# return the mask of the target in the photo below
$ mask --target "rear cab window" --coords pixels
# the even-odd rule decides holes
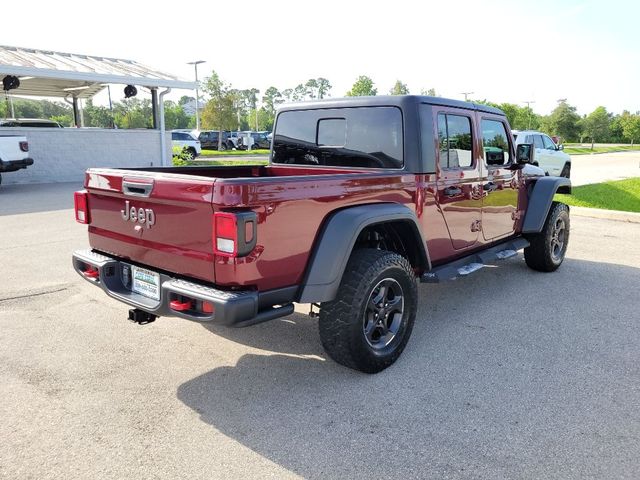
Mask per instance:
[[[485,163],[489,166],[499,166],[509,164],[511,159],[511,149],[509,139],[506,128],[503,122],[492,119],[483,118],[481,121],[482,139]]]
[[[280,164],[314,165],[339,167],[382,168],[401,169],[404,165],[403,122],[401,110],[396,107],[380,107],[376,106],[309,110],[294,110],[281,112],[278,116],[274,133],[272,162]]]

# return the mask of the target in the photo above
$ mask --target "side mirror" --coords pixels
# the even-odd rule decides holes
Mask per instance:
[[[564,150],[564,146],[565,145],[561,144],[557,146],[557,150]]]
[[[517,163],[522,165],[527,164],[532,164],[534,160],[534,154],[535,150],[533,144],[518,144],[516,151],[516,157]]]

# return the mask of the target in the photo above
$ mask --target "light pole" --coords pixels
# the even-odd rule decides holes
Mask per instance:
[[[461,92],[461,94],[463,94],[465,98],[465,101],[468,101],[468,95],[471,95],[475,93],[473,92]]]
[[[190,62],[187,64],[194,65],[196,86],[195,90],[196,94],[196,100],[195,102],[196,106],[195,110],[196,120],[196,130],[200,130],[199,111],[199,91],[198,74],[198,70],[197,65],[201,64],[206,62],[202,60]]]
[[[531,126],[531,121],[532,111],[530,107],[530,104],[535,103],[535,101],[524,101],[523,103],[527,104],[528,112],[528,125],[527,129],[530,130]]]

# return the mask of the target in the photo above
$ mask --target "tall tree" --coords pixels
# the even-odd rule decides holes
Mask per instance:
[[[631,141],[632,146],[636,142],[640,142],[640,113],[632,114],[628,112],[623,112],[623,114],[621,117],[620,122],[622,126],[623,133],[625,138]]]
[[[308,92],[307,87],[303,84],[298,84],[293,91],[292,98],[295,101],[302,101],[306,99],[307,97]]]
[[[317,94],[318,84],[317,80],[312,78],[307,81],[305,85],[307,89],[307,93],[310,99],[314,99],[318,96]]]
[[[332,87],[330,83],[326,78],[320,77],[317,80],[317,95],[319,99],[323,99],[324,97],[328,95]]]
[[[576,108],[568,104],[565,98],[558,101],[558,106],[552,112],[552,113],[541,122],[541,128],[547,133],[551,135],[558,135],[568,141],[575,141],[579,139],[580,135],[580,117],[576,112]]]
[[[373,80],[369,76],[360,75],[356,80],[351,89],[346,94],[346,96],[373,96],[377,95],[377,89],[375,88]]]
[[[282,96],[286,102],[291,102],[293,98],[293,89],[289,88],[282,90]]]
[[[434,97],[438,96],[435,89],[434,88],[424,89],[425,88],[421,89],[421,95]]]
[[[390,95],[407,95],[409,94],[409,90],[406,84],[403,83],[399,80],[397,80],[394,85],[393,87],[389,92]]]
[[[595,141],[601,142],[607,137],[609,133],[610,115],[603,106],[599,106],[585,118],[582,123],[583,127],[583,132],[586,136],[591,138],[591,150],[593,150]]]
[[[211,76],[207,77],[204,82],[203,89],[210,97],[203,110],[202,115],[202,123],[205,128],[214,129],[221,131],[226,130],[234,130],[239,124],[237,111],[238,97],[237,90],[232,90],[231,87],[223,82],[215,71],[212,71]],[[221,149],[222,135],[219,135],[219,144],[218,148]]]

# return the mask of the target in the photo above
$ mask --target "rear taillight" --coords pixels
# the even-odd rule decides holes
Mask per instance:
[[[76,221],[82,224],[90,224],[90,215],[88,201],[88,192],[84,190],[82,191],[74,192],[74,199],[75,215]]]
[[[19,144],[20,150],[23,152],[28,152],[29,150],[29,146],[27,141],[20,141]]]
[[[252,212],[215,212],[213,218],[213,249],[215,254],[230,257],[238,257],[247,255],[254,249],[257,240],[256,229],[256,214]]]

